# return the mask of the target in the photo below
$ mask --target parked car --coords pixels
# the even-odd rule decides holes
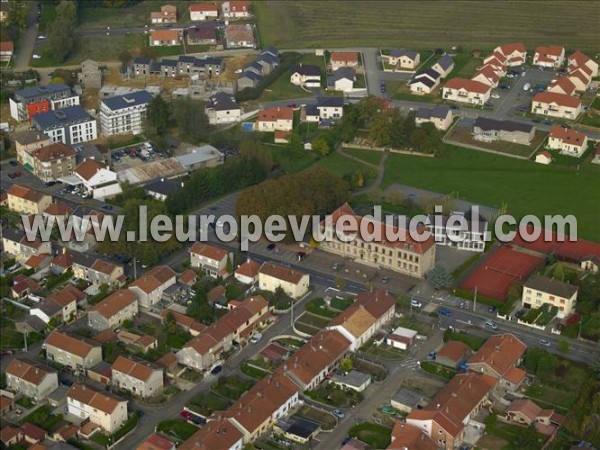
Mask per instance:
[[[421,308],[423,306],[422,302],[419,301],[415,299],[412,299],[411,302],[411,306],[417,308]]]
[[[531,84],[529,83],[525,83],[525,85],[523,87],[523,91],[529,91],[531,88]]]
[[[542,338],[539,342],[539,344],[546,347],[550,347],[551,346],[551,342],[547,340],[543,339]]]
[[[17,161],[13,160],[9,162],[10,165],[14,167],[18,166],[19,163]]]
[[[385,284],[389,281],[389,277],[384,277],[381,279],[381,283],[383,284]]]
[[[438,312],[438,314],[445,316],[449,316],[451,315],[451,311],[445,308],[439,308],[437,312]]]
[[[217,365],[213,367],[210,372],[212,375],[216,375],[220,373],[223,369],[223,366],[221,365]]]
[[[332,412],[336,417],[341,419],[345,417],[345,413],[342,410],[338,409],[334,409]]]
[[[437,356],[437,352],[434,350],[433,350],[429,352],[426,358],[428,360],[435,360]]]
[[[498,326],[492,321],[487,321],[484,323],[484,327],[489,329],[496,330],[498,329]]]
[[[268,251],[273,251],[275,249],[276,245],[273,243],[272,243],[268,245],[267,248]]]
[[[497,312],[497,308],[494,306],[490,306],[488,309],[488,313],[495,313]]]
[[[491,98],[496,99],[500,99],[500,95],[495,93],[491,95]]]
[[[250,343],[254,344],[259,342],[262,338],[263,337],[262,333],[256,333],[251,337],[250,342]]]

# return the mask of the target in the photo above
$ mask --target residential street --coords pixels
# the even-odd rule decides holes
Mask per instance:
[[[27,29],[21,33],[19,45],[15,62],[15,70],[22,71],[27,70],[33,52],[37,37],[38,32],[37,17],[37,2],[26,2],[28,6],[29,10],[27,18]]]

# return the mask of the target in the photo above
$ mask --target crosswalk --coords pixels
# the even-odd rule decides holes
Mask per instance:
[[[403,361],[399,364],[402,367],[410,369],[415,370],[419,367],[419,362],[416,358],[410,358]]]

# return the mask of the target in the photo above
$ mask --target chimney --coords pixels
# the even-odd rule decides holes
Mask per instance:
[[[449,414],[449,408],[447,405],[445,409],[446,414]]]
[[[437,402],[436,409],[439,409],[441,405],[438,403]]]

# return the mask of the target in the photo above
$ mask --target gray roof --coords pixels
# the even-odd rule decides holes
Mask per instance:
[[[451,56],[447,54],[445,54],[435,63],[438,64],[442,69],[446,70],[452,66],[454,62]]]
[[[428,69],[422,72],[418,73],[415,77],[416,78],[422,78],[424,77],[429,78],[435,80],[439,79],[441,76],[437,71],[431,68],[428,68]]]
[[[33,116],[33,122],[43,129],[49,129],[61,127],[67,125],[91,121],[95,120],[79,105],[75,105],[64,108],[37,114]]]
[[[316,65],[299,64],[292,67],[291,72],[292,74],[297,73],[301,75],[310,76],[321,76],[321,67]]]
[[[14,242],[20,242],[25,236],[25,232],[19,229],[11,228],[6,228],[2,230],[2,237]]]
[[[181,182],[177,182],[169,179],[160,179],[149,183],[145,185],[145,189],[147,192],[160,194],[164,195],[168,195],[181,189],[182,189]]]
[[[258,61],[256,62],[263,61],[271,65],[275,65],[279,64],[279,60],[280,61],[278,56],[275,56],[270,53],[263,53],[255,60]]]
[[[438,118],[442,119],[446,118],[450,109],[445,106],[437,106],[433,108],[419,108],[416,117],[423,119]]]
[[[22,131],[14,134],[14,139],[22,145],[26,145],[34,143],[39,141],[48,139],[48,136],[37,130],[25,130],[27,131]]]
[[[188,28],[188,36],[193,39],[201,39],[205,40],[210,39],[216,39],[216,24],[213,22],[205,22],[207,23],[198,24]]]
[[[147,57],[136,57],[133,62],[133,64],[148,65],[152,62],[151,58]]]
[[[308,105],[305,109],[306,115],[309,116],[319,116],[320,114],[317,105]]]
[[[432,80],[430,77],[423,75],[419,75],[421,76],[417,76],[412,80],[411,80],[409,84],[411,85],[419,83],[421,83],[431,88],[436,84],[436,80]]]
[[[333,382],[337,382],[345,384],[351,386],[355,387],[359,387],[370,380],[371,376],[365,373],[356,370],[352,370],[346,374],[335,374],[332,379]]]
[[[417,57],[418,53],[414,51],[407,49],[395,49],[390,51],[390,55],[394,57],[397,57],[406,56],[414,60]]]
[[[578,291],[578,287],[540,275],[531,275],[524,285],[525,288],[529,288],[541,291],[553,295],[565,298],[569,298]]]
[[[245,77],[254,81],[260,81],[262,78],[262,76],[251,71],[245,71],[240,75],[240,79],[241,78]]]
[[[320,107],[343,107],[344,105],[344,97],[332,96],[328,96],[330,97],[322,97],[318,98],[317,102],[317,106]]]
[[[178,65],[178,61],[176,60],[172,60],[166,59],[168,60],[162,60],[160,63],[161,67],[165,67],[163,66],[170,67],[175,67]]]
[[[422,399],[421,395],[411,390],[404,388],[400,388],[392,398],[395,402],[414,408],[417,406]]]
[[[356,73],[354,69],[347,67],[342,67],[333,72],[331,76],[328,79],[328,83],[337,81],[343,79],[348,79],[354,81],[356,77]]]
[[[195,56],[184,55],[180,55],[178,58],[178,62],[183,63],[195,63],[197,58],[193,57]]]
[[[231,95],[223,92],[219,92],[208,99],[205,107],[219,111],[234,110],[241,109],[239,105],[236,103],[235,98]]]
[[[38,304],[38,308],[48,316],[51,317],[61,312],[62,308],[62,306],[50,299],[48,299]]]
[[[39,86],[27,88],[20,90],[15,92],[15,96],[26,99],[29,98],[33,98],[41,96],[48,95],[59,92],[66,91],[71,92],[71,89],[68,85],[60,83],[56,83],[54,84],[50,84],[46,86]]]
[[[499,131],[501,130],[511,132],[518,131],[527,133],[531,132],[534,126],[529,124],[519,122],[504,120],[498,120],[490,118],[479,116],[474,123],[474,127],[477,127],[485,131],[497,130]]]
[[[153,100],[153,96],[145,90],[142,90],[134,92],[104,99],[101,101],[110,109],[114,111],[140,105],[149,103]]]
[[[84,267],[91,268],[95,262],[96,262],[97,258],[87,253],[78,252],[74,251],[70,251],[73,257],[73,263]]]
[[[277,48],[273,46],[270,46],[266,48],[261,52],[261,55],[270,54],[274,56],[278,56],[279,53]]]
[[[221,66],[223,62],[223,58],[211,56],[204,56],[201,58],[196,58],[196,62],[193,64],[196,66],[207,66],[205,65]]]
[[[177,157],[175,159],[186,168],[205,161],[214,159],[216,157],[221,157],[222,155],[219,150],[214,147],[210,145],[206,145],[195,149],[190,153],[185,154]]]
[[[286,433],[298,436],[307,439],[317,430],[320,428],[320,424],[310,420],[298,417],[293,419],[293,422],[286,428]]]

